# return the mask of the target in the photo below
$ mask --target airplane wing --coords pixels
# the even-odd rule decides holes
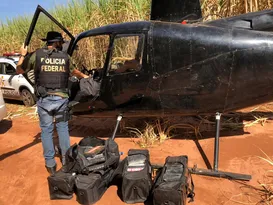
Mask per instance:
[[[151,9],[151,20],[162,21],[173,22],[177,22],[181,23],[184,20],[194,20],[202,18],[202,14],[201,10],[200,1],[198,0],[152,0]]]
[[[273,9],[269,10],[262,11],[243,14],[238,16],[226,18],[221,19],[204,23],[204,24],[213,26],[222,27],[233,27],[245,29],[261,31],[273,31]]]

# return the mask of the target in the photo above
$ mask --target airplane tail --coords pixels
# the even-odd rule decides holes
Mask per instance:
[[[152,0],[151,9],[151,14],[150,19],[153,20],[161,21],[174,22],[181,22],[184,20],[194,20],[202,18],[201,6],[199,0]]]

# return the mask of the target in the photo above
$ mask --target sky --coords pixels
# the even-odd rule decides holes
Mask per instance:
[[[0,22],[5,23],[7,18],[10,19],[20,16],[29,15],[33,15],[35,11],[38,4],[42,6],[44,9],[48,10],[53,9],[56,5],[60,5],[67,4],[68,0],[0,0]]]

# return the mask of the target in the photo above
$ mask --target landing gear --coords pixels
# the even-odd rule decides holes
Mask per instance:
[[[213,177],[224,178],[232,180],[237,180],[248,181],[252,179],[251,175],[248,175],[236,173],[226,172],[220,171],[218,170],[219,158],[219,149],[220,123],[221,115],[220,113],[216,113],[215,120],[216,118],[216,131],[214,149],[214,164],[212,169],[200,169],[196,166],[192,168],[189,168],[189,170],[192,174],[208,176]],[[155,169],[159,169],[163,167],[162,165],[153,165],[151,166]]]
[[[216,118],[216,131],[214,149],[214,162],[213,169],[198,169],[196,165],[194,168],[190,168],[190,172],[193,174],[209,176],[214,177],[225,178],[235,180],[240,180],[247,181],[251,180],[251,175],[248,175],[236,173],[226,172],[220,171],[218,170],[219,154],[219,149],[220,123],[221,115],[220,113],[216,113],[215,120]]]
[[[122,121],[123,116],[120,114],[119,116],[118,114],[116,125],[113,133],[111,138],[113,141],[116,135],[117,130],[119,126],[121,119]]]

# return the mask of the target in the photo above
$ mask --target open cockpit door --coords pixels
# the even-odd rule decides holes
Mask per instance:
[[[45,38],[48,31],[56,31],[61,33],[65,40],[65,42],[63,50],[70,54],[70,49],[75,39],[73,35],[60,23],[51,15],[43,8],[39,5],[38,5],[35,12],[30,26],[25,40],[25,45],[28,46],[30,51],[33,51],[44,46],[45,43],[40,39]]]
[[[51,15],[43,8],[39,5],[38,5],[29,28],[24,44],[28,47],[28,51],[31,53],[40,48],[44,47],[46,44],[42,39],[46,38],[47,32],[52,31],[60,32],[65,40],[65,42],[63,45],[63,51],[68,52],[66,53],[71,54],[71,47],[75,39],[73,35],[60,23]],[[32,85],[34,85],[34,70],[27,71],[29,72],[23,74],[27,81]]]

